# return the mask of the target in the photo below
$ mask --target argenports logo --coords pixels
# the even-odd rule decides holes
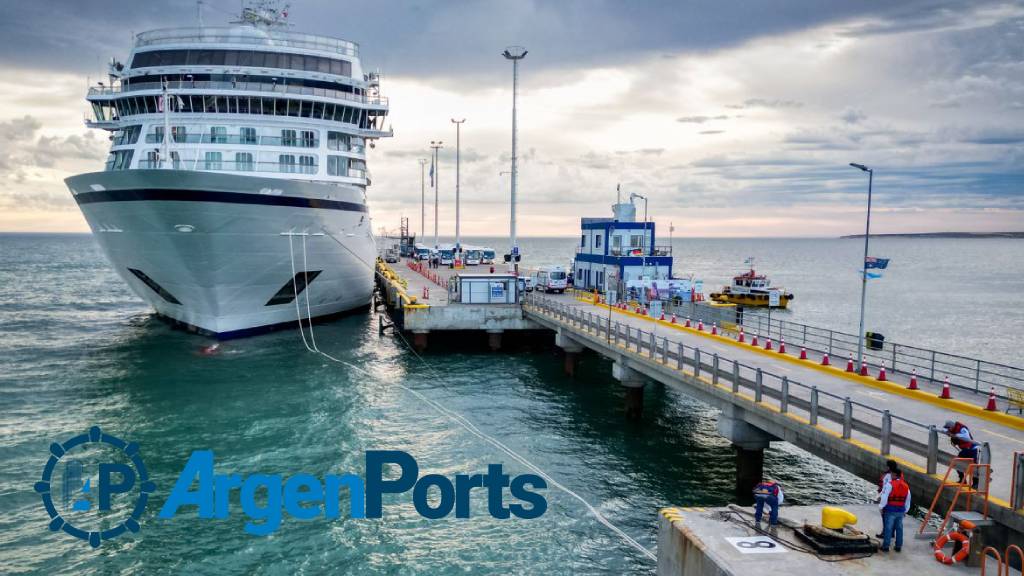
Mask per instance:
[[[486,494],[488,515],[497,519],[531,519],[540,517],[547,510],[546,498],[535,490],[548,488],[544,478],[534,474],[506,475],[501,464],[489,464],[485,474],[456,474],[453,479],[437,474],[420,475],[420,466],[408,452],[376,449],[365,453],[365,478],[352,474],[317,476],[303,472],[286,477],[275,474],[252,474],[246,477],[216,472],[214,452],[209,450],[192,451],[158,516],[167,520],[194,515],[200,519],[223,519],[231,515],[233,499],[240,504],[241,511],[248,519],[243,530],[257,537],[275,533],[286,515],[299,520],[336,519],[343,515],[342,504],[347,503],[347,517],[358,519],[382,519],[385,495],[408,495],[417,513],[428,519],[440,519],[454,513],[456,518],[470,518],[473,493]],[[150,495],[157,490],[140,458],[138,445],[120,440],[93,427],[89,432],[52,445],[41,481],[34,486],[51,518],[50,530],[62,530],[95,546],[127,531],[139,532],[140,519]]]
[[[44,467],[41,479],[34,487],[50,517],[49,529],[55,531],[62,530],[72,536],[88,542],[93,548],[126,532],[139,532],[140,520],[150,494],[156,489],[141,459],[138,446],[105,433],[95,426],[86,433],[75,436],[62,443],[51,443],[49,457]]]

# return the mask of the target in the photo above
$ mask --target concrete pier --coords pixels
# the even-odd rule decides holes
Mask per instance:
[[[625,389],[625,412],[628,419],[638,419],[642,416],[643,410],[643,391],[646,381],[643,375],[629,367],[624,360],[620,359],[613,364],[613,377],[617,379]]]

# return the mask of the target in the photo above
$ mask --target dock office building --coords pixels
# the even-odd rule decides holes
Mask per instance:
[[[655,280],[670,279],[672,272],[671,246],[656,246],[655,222],[636,222],[636,207],[631,202],[612,205],[614,218],[582,218],[580,242],[574,262],[574,286],[579,289],[605,291],[609,289],[621,292],[632,287],[639,287],[644,278]]]

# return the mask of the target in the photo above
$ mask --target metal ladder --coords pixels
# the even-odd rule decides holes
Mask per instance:
[[[976,494],[983,497],[982,513],[984,517],[988,518],[989,488],[992,465],[975,463],[971,458],[955,457],[951,459],[944,477],[937,490],[919,531],[920,535],[924,533],[929,521],[934,514],[940,498],[946,488],[955,488],[956,492],[940,526],[938,533],[943,534],[952,514],[955,510],[960,497],[964,494],[964,510],[972,511],[972,499]],[[962,481],[949,482],[949,475],[962,463],[967,463]],[[973,480],[975,473],[980,473],[979,480],[980,489],[973,488]]]

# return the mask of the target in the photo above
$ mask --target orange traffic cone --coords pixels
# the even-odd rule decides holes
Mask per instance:
[[[823,356],[821,363],[822,366],[828,366],[830,365],[829,356],[826,352]]]
[[[659,319],[661,321],[665,321],[665,316],[664,312],[662,312]]]
[[[990,394],[986,405],[985,410],[990,411],[997,411],[997,403],[996,399],[995,390],[993,386],[990,390]]]
[[[673,313],[671,317],[671,324],[676,324],[677,322],[677,317],[675,313]]]
[[[766,339],[766,343],[764,349],[769,351],[773,350],[772,341],[770,337]]]
[[[741,327],[739,332],[737,341],[740,343],[744,343],[745,341],[745,336],[743,328]]]
[[[425,299],[429,299],[429,287],[425,286],[423,288],[423,298]]]
[[[758,335],[756,332],[751,341],[751,345],[754,347],[758,347]]]
[[[717,335],[718,334],[717,327],[717,321],[713,323],[711,334],[713,335]]]
[[[856,370],[854,370],[854,365],[852,356],[852,352],[849,357],[846,369],[846,372],[852,373]]]
[[[784,336],[780,338],[780,343],[778,351],[781,355],[786,353]]]
[[[808,359],[807,358],[806,348],[805,347],[801,347],[801,349],[799,359],[804,360]]]
[[[916,368],[912,369],[912,373],[908,387],[909,390],[919,390],[917,379]]]
[[[867,376],[868,374],[868,366],[866,361],[862,361],[859,373],[862,376]]]
[[[699,331],[703,331],[704,329],[704,327],[702,319],[699,319],[697,329]]]
[[[885,364],[886,363],[882,362],[879,373],[876,380],[884,382],[887,381],[886,375]]]
[[[687,317],[685,325],[686,328],[690,328],[691,326],[691,319],[688,317]]]
[[[942,391],[939,397],[943,399],[951,399],[951,392],[948,375],[944,380]]]

